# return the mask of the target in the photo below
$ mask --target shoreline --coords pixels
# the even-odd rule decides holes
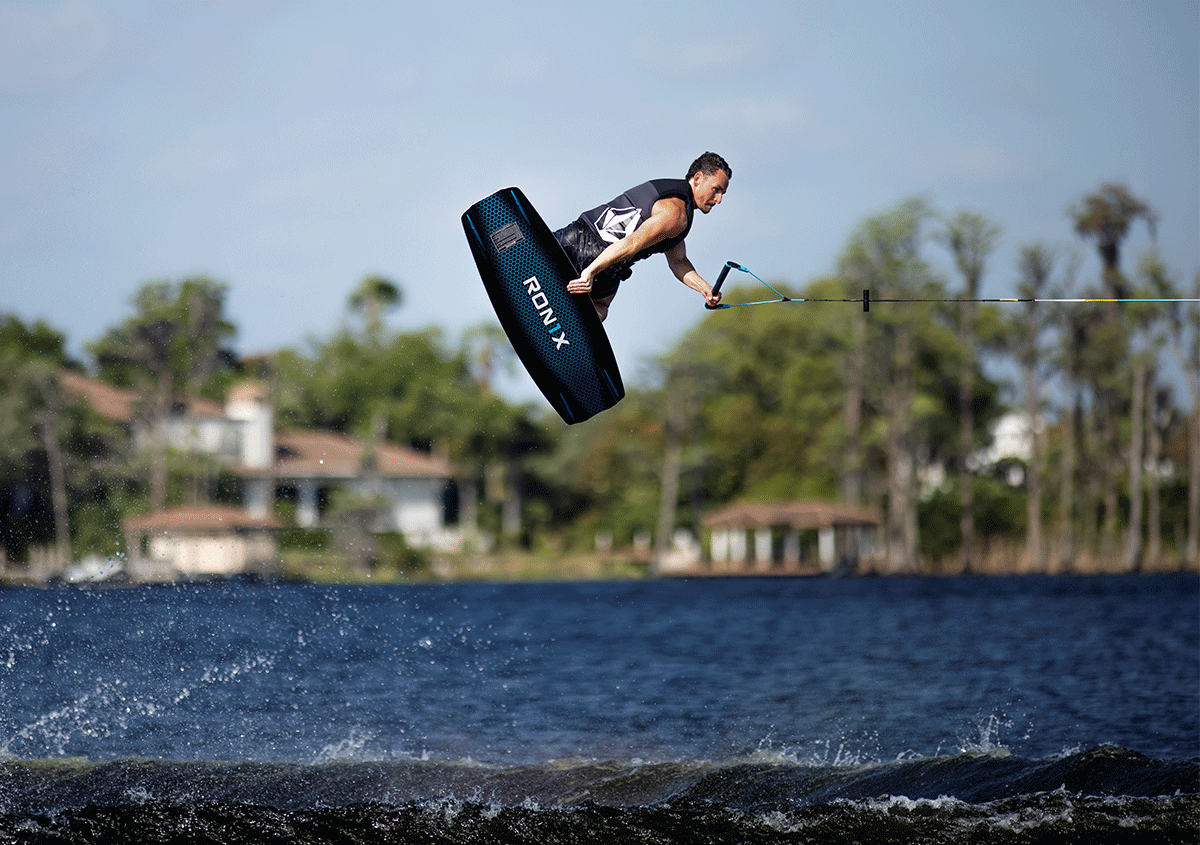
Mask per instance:
[[[154,584],[172,585],[235,582],[290,583],[359,585],[368,584],[398,584],[517,583],[701,579],[794,578],[829,579],[879,578],[969,578],[1150,576],[1182,574],[1200,575],[1200,568],[1182,566],[1174,560],[1135,571],[1092,562],[1072,567],[1035,570],[1015,567],[982,566],[965,573],[961,568],[928,568],[922,571],[889,572],[870,566],[851,571],[824,572],[814,567],[794,566],[746,567],[710,566],[669,567],[656,574],[651,572],[649,561],[642,557],[607,554],[548,556],[542,554],[514,552],[479,556],[441,557],[416,570],[400,570],[382,567],[370,572],[357,571],[337,562],[317,563],[309,560],[301,564],[282,562],[239,573],[207,577],[177,577],[150,581],[132,579],[123,572],[103,579],[37,578],[13,568],[0,572],[0,588],[77,586],[82,587],[118,587]]]

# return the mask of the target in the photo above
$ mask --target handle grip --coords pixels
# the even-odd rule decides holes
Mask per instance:
[[[722,285],[728,274],[731,269],[743,270],[742,266],[732,261],[727,261],[720,273],[712,289],[713,296],[719,293]],[[706,302],[705,309],[714,310],[721,306],[709,306]]]

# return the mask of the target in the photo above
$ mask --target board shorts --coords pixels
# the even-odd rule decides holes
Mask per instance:
[[[563,248],[578,273],[592,263],[608,245],[587,222],[580,218],[554,232],[554,237]],[[627,264],[622,263],[608,267],[593,278],[593,286],[589,296],[594,300],[603,300],[617,293],[620,282],[630,277],[633,269]]]

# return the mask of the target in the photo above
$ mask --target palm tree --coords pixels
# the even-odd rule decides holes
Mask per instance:
[[[516,355],[508,338],[500,326],[493,322],[485,322],[467,328],[462,337],[461,350],[480,390],[486,393],[491,392],[493,377],[497,370],[509,375],[513,372]]]
[[[179,397],[193,399],[217,370],[233,360],[233,354],[223,347],[237,330],[223,316],[225,285],[197,276],[176,284],[164,281],[145,284],[134,297],[135,314],[88,347],[99,363],[102,377],[140,389],[146,399],[140,412],[151,436],[150,505],[153,511],[167,506],[168,448],[166,424]]]
[[[387,278],[379,275],[370,275],[365,278],[351,296],[349,302],[350,310],[363,316],[367,340],[376,346],[382,338],[383,314],[398,307],[402,302],[402,293],[399,287]]]
[[[915,331],[921,316],[917,308],[874,314],[868,326],[865,384],[867,394],[873,396],[885,414],[884,444],[887,468],[886,558],[890,572],[914,572],[919,571],[916,481],[917,446],[914,407],[918,338]],[[840,262],[841,274],[887,296],[928,296],[933,282],[929,268],[921,256],[922,225],[930,213],[924,202],[914,200],[864,221],[853,234]]]
[[[1027,567],[1035,571],[1043,571],[1045,563],[1042,516],[1043,433],[1038,421],[1042,400],[1039,388],[1041,382],[1042,356],[1041,336],[1047,320],[1039,311],[1038,302],[1028,302],[1026,313],[1022,320],[1022,331],[1012,333],[1018,339],[1017,357],[1021,367],[1024,408],[1030,427],[1031,453],[1026,472],[1027,500],[1027,528],[1025,558]],[[1034,300],[1042,297],[1054,267],[1055,256],[1052,250],[1040,244],[1023,247],[1018,258],[1019,281],[1017,294],[1022,298]]]
[[[1094,239],[1104,267],[1103,279],[1109,294],[1116,298],[1126,297],[1128,289],[1120,270],[1121,246],[1132,224],[1138,219],[1144,220],[1153,238],[1159,216],[1147,203],[1131,193],[1127,187],[1119,183],[1104,183],[1092,194],[1085,196],[1079,204],[1071,208],[1070,213],[1075,223],[1076,232],[1082,237]]]
[[[1122,394],[1127,381],[1120,376],[1129,362],[1130,333],[1122,318],[1122,303],[1110,302],[1102,309],[1099,322],[1094,328],[1095,341],[1087,347],[1088,366],[1095,402],[1095,420],[1100,459],[1097,466],[1104,504],[1104,520],[1101,532],[1101,554],[1106,557],[1114,553],[1117,524],[1117,486],[1122,467],[1116,457],[1122,453],[1117,422],[1122,404]],[[1158,215],[1146,202],[1137,197],[1123,184],[1105,183],[1070,209],[1077,233],[1084,239],[1094,239],[1103,265],[1102,279],[1106,295],[1118,301],[1129,296],[1129,286],[1120,268],[1121,249],[1133,223],[1140,218],[1146,223],[1153,238]]]
[[[974,553],[974,508],[973,479],[967,460],[974,450],[974,420],[973,397],[976,362],[975,345],[975,304],[973,300],[978,298],[987,258],[994,248],[1001,232],[1001,228],[979,213],[962,211],[946,222],[945,228],[935,236],[950,249],[963,281],[959,312],[959,340],[962,357],[959,379],[959,447],[961,454],[959,477],[961,513],[960,526],[962,538],[960,552],[963,571],[970,572]]]
[[[25,456],[39,446],[45,451],[48,490],[54,526],[56,563],[61,568],[71,560],[66,459],[62,441],[64,399],[58,379],[59,363],[44,355],[24,356],[12,350],[3,350],[0,354],[0,415],[4,422],[0,425],[0,463],[17,464],[26,462]]]

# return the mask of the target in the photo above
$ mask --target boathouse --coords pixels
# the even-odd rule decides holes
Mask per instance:
[[[177,507],[126,519],[124,523],[128,551],[127,572],[135,581],[173,581],[183,579],[223,577],[272,568],[277,561],[275,534],[284,525],[272,515],[255,516],[240,508],[226,505],[207,504]]]
[[[714,574],[811,574],[854,573],[864,561],[873,560],[879,546],[877,536],[882,520],[876,512],[861,507],[820,501],[733,504],[709,514],[702,523],[710,533],[708,571]]]

